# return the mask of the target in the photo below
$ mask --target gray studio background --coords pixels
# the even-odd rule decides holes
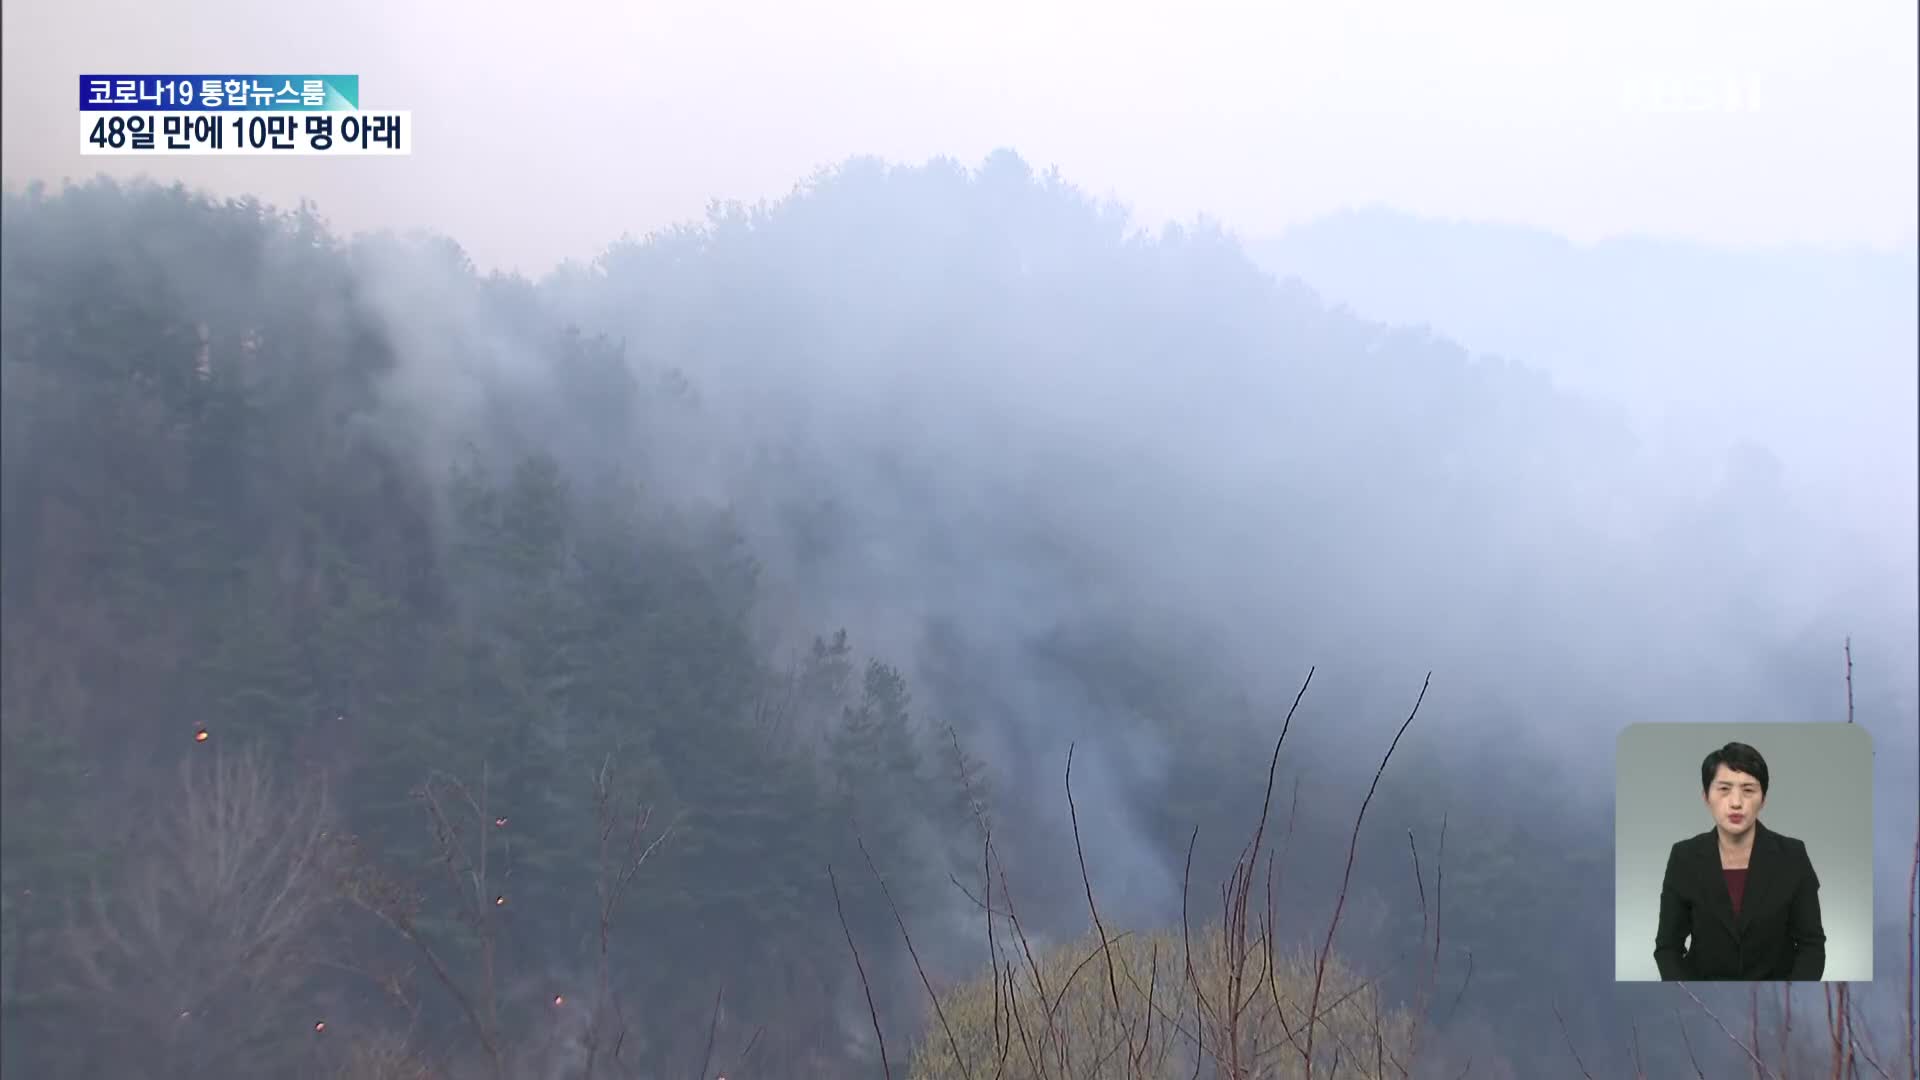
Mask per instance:
[[[1712,819],[1702,800],[1699,771],[1705,755],[1731,741],[1750,743],[1762,754],[1770,769],[1769,792],[1758,819],[1773,831],[1804,841],[1820,882],[1821,915],[1828,938],[1824,981],[1869,981],[1872,977],[1872,743],[1865,729],[1850,723],[1638,723],[1621,732],[1616,748],[1615,903],[1616,980],[1658,981],[1653,954],[1661,885],[1668,853],[1675,842],[1712,828]]]

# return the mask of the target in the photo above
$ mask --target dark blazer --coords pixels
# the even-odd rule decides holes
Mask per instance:
[[[1713,829],[1673,845],[1663,881],[1654,955],[1663,981],[1820,981],[1824,969],[1825,941],[1818,896],[1819,882],[1803,842],[1774,832],[1756,822],[1754,843],[1740,914],[1736,920],[1720,864],[1717,839]]]

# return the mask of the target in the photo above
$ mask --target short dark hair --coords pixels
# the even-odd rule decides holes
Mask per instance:
[[[1769,785],[1769,769],[1762,755],[1751,745],[1738,742],[1731,742],[1707,755],[1701,766],[1701,778],[1703,794],[1709,789],[1720,765],[1724,765],[1733,771],[1750,775],[1758,780],[1763,796],[1767,793]]]

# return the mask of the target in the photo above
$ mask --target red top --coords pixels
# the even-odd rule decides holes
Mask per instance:
[[[1723,869],[1723,873],[1727,886],[1734,916],[1739,916],[1748,873],[1746,868],[1739,869]]]

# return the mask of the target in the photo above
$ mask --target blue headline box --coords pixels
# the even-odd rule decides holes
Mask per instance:
[[[79,78],[79,107],[82,112],[141,111],[173,111],[190,112],[221,111],[296,112],[347,111],[358,110],[358,75],[270,74],[229,75],[213,74],[152,75],[83,74]]]

